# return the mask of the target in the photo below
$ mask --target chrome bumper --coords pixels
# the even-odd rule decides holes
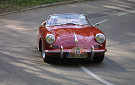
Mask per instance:
[[[70,50],[66,50],[65,52],[65,48],[64,50],[62,45],[60,48],[60,50],[55,51],[57,50],[45,50],[45,53],[59,53],[61,58],[65,57],[64,56],[63,57],[64,53],[70,53]],[[91,55],[90,54],[91,58],[92,59],[93,59],[96,52],[97,53],[104,53],[108,50],[102,49],[104,50],[95,50],[94,46],[91,46],[91,49],[86,51],[86,53],[90,53]]]

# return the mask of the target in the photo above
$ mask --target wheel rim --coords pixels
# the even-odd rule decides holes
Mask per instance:
[[[45,55],[46,56],[44,51],[43,44],[42,47],[42,58],[45,59]]]
[[[45,52],[42,52],[42,58],[45,59]]]

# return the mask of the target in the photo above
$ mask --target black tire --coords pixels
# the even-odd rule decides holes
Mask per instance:
[[[42,43],[41,38],[39,42],[39,47],[38,49],[41,53],[42,51]]]
[[[104,54],[100,56],[94,56],[93,60],[95,64],[96,63],[102,63],[104,59]]]

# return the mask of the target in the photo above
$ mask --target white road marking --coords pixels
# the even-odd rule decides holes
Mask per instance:
[[[125,15],[131,12],[129,11],[127,12],[116,15],[119,16]]]
[[[110,19],[105,19],[93,25],[94,27],[96,24],[100,24],[109,20]]]
[[[91,76],[103,83],[107,85],[115,85],[113,84],[108,82],[95,74],[89,70],[84,66],[80,66],[83,71],[84,71]]]
[[[100,24],[104,22],[109,20],[110,19],[105,19],[97,23]]]
[[[125,15],[132,12],[134,13],[135,11],[129,11],[116,15],[119,16]]]
[[[135,13],[135,11],[131,11],[129,12]]]

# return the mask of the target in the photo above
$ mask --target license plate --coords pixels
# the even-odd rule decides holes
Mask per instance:
[[[75,54],[81,54],[81,50],[75,50]]]
[[[87,53],[79,54],[73,54],[69,53],[69,55],[68,53],[66,57],[69,58],[87,58],[88,57]]]
[[[84,49],[80,47],[75,47],[71,49],[70,53],[65,56],[68,58],[87,58],[88,56],[86,52],[84,52]]]

